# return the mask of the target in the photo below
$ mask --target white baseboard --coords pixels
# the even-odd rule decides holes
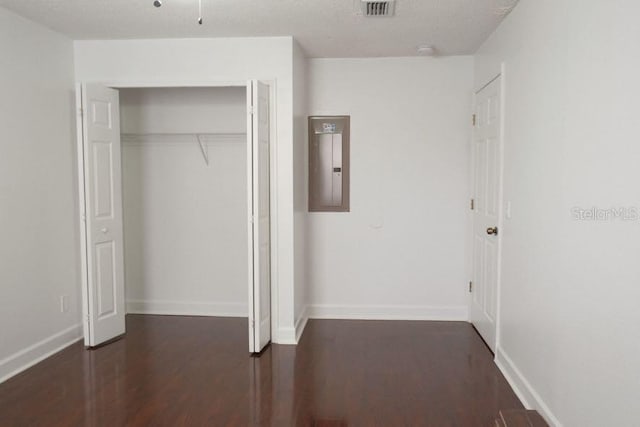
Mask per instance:
[[[67,347],[83,338],[82,324],[77,324],[40,341],[0,361],[0,383],[1,383]]]
[[[282,327],[278,329],[278,333],[277,337],[274,337],[273,341],[275,344],[288,345],[297,345],[301,337],[308,320],[307,311],[308,313],[308,306],[306,306],[299,317],[296,321],[294,327]]]
[[[524,406],[528,409],[533,409],[537,410],[549,425],[556,427],[562,427],[561,423],[527,380],[522,373],[502,348],[497,347],[495,357],[495,362],[498,367]]]
[[[189,316],[205,316],[228,317],[248,317],[248,309],[247,304],[239,303],[215,303],[193,302],[182,302],[143,300],[130,300],[126,302],[127,313],[134,314],[178,315]]]
[[[395,305],[376,306],[368,305],[335,305],[315,304],[308,306],[308,318],[315,319],[347,319],[370,320],[423,320],[446,321],[468,321],[468,306],[462,306],[437,307],[431,306]]]
[[[308,315],[308,306],[305,306],[299,318],[296,322],[295,327],[295,336],[296,344],[300,342],[301,337],[303,333],[309,318]]]
[[[296,332],[294,327],[282,327],[278,329],[278,333],[277,337],[273,337],[271,341],[275,344],[286,345],[297,345],[296,336]]]

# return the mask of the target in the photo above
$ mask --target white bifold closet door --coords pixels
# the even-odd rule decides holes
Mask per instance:
[[[97,84],[82,84],[78,98],[82,115],[79,143],[79,160],[83,270],[84,283],[83,292],[85,321],[84,325],[85,345],[96,346],[125,333],[125,313],[124,277],[121,149],[119,119],[119,91]],[[270,174],[270,102],[268,85],[252,80],[247,85],[248,130],[247,172],[248,176],[249,304],[249,348],[251,353],[258,353],[271,341]]]
[[[84,236],[83,253],[83,269],[85,285],[83,289],[84,305],[84,337],[86,346],[96,346],[125,333],[125,315],[122,192],[121,175],[121,150],[119,116],[119,91],[97,84],[84,84],[81,88],[82,136],[79,146],[80,195],[81,203],[81,232]]]
[[[249,111],[247,127],[248,137],[248,161],[249,252],[249,338],[250,352],[259,353],[271,341],[271,288],[270,280],[271,274],[270,263],[270,119],[269,85],[253,80],[247,85],[247,94]]]

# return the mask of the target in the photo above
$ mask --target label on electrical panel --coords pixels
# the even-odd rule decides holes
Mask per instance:
[[[334,123],[323,123],[322,126],[323,132],[335,132],[336,130],[336,124]]]

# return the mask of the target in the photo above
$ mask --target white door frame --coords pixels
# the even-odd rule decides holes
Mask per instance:
[[[269,83],[270,91],[270,138],[271,142],[270,159],[270,191],[271,263],[271,306],[272,320],[271,329],[273,342],[277,342],[277,332],[279,328],[277,312],[278,308],[278,252],[277,248],[278,224],[277,196],[278,186],[276,163],[277,139],[276,108],[277,80],[273,78],[263,78],[259,80]],[[130,80],[99,82],[105,86],[116,89],[151,88],[187,88],[200,87],[207,88],[240,87],[250,90],[247,80],[212,79],[203,81],[193,81],[173,80],[161,81],[145,80],[141,81]],[[78,179],[79,207],[80,248],[83,328],[85,338],[87,336],[88,320],[88,290],[87,251],[86,230],[82,217],[85,205],[85,185],[83,179]],[[81,86],[83,82],[76,82],[76,89],[77,164],[79,178],[84,176],[83,141],[84,137],[83,132]]]
[[[500,79],[500,118],[499,141],[499,160],[500,164],[498,176],[498,217],[497,226],[499,231],[497,237],[498,240],[496,298],[495,343],[495,355],[497,355],[501,340],[501,305],[502,271],[502,262],[503,258],[502,254],[504,229],[504,158],[506,95],[506,70],[505,63],[501,63],[499,71],[495,73],[474,91],[472,99],[473,110],[473,114],[476,115],[476,102],[477,94],[497,79]],[[475,180],[475,152],[474,148],[475,138],[475,122],[470,140],[470,161],[469,165],[470,175],[470,198],[474,198]],[[474,216],[472,213],[469,217],[470,226],[468,227],[470,237],[468,241],[469,249],[468,269],[469,277],[473,278],[473,271],[474,253],[473,249],[474,227]],[[470,311],[473,297],[471,292],[469,292],[468,299],[468,306]]]

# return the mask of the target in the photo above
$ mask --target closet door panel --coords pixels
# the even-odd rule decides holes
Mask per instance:
[[[271,341],[271,291],[270,280],[271,276],[270,241],[270,141],[269,86],[260,82],[251,81],[250,107],[250,155],[251,175],[249,192],[251,196],[250,208],[251,226],[251,254],[252,260],[251,267],[252,271],[249,289],[250,305],[249,333],[250,337],[250,351],[257,354]]]
[[[96,346],[124,334],[125,329],[124,269],[120,131],[119,120],[119,91],[96,84],[84,84],[82,88],[82,113],[83,123],[82,146],[81,185],[84,190],[83,205],[85,264],[83,270],[86,274],[84,287],[85,315],[85,345]]]

